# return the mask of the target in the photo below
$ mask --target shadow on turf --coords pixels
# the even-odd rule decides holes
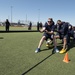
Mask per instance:
[[[45,58],[33,66],[22,74],[23,75],[27,74],[27,73],[39,65],[46,60],[51,56],[54,54],[51,54]]]
[[[68,45],[68,47],[67,52],[73,48],[74,46],[75,48],[75,41],[72,39],[71,38],[70,45]],[[61,50],[63,45],[62,43],[59,43],[58,49]]]
[[[50,47],[45,49],[40,50],[42,51],[46,51],[51,50],[55,47],[53,46]]]
[[[75,41],[73,40],[71,40],[69,47],[68,45],[68,50],[67,50],[68,52],[71,48],[75,47]]]
[[[0,39],[5,39],[2,37],[0,37]]]
[[[27,73],[39,65],[51,56],[54,54],[52,54],[48,56],[41,61],[39,62],[35,65],[26,71],[21,75],[23,75],[27,74]],[[73,41],[71,41],[70,45],[67,51],[68,51],[72,48],[75,47],[75,42]],[[44,49],[41,51],[46,51],[51,49]],[[60,46],[62,45],[58,46],[58,50],[59,49],[63,48]]]
[[[43,49],[40,51],[47,51],[51,49],[49,49]]]

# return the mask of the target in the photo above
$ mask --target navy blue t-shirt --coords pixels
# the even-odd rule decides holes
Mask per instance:
[[[60,35],[64,35],[68,34],[68,23],[63,22],[61,25],[56,25],[57,30]]]
[[[55,26],[54,23],[52,25],[48,25],[47,22],[46,22],[44,26],[45,28],[45,30],[50,31],[54,31]]]

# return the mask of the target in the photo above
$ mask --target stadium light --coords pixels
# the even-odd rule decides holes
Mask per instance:
[[[11,24],[12,22],[12,10],[13,6],[11,6]]]
[[[40,9],[38,9],[38,22],[40,22]]]

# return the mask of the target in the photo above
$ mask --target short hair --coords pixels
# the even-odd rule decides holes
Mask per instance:
[[[57,22],[61,22],[61,20],[57,20]]]
[[[52,18],[48,18],[48,21],[53,21],[53,19]]]

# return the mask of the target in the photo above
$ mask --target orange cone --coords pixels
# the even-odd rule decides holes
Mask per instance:
[[[66,53],[64,58],[63,61],[64,62],[69,63],[70,59],[69,61],[68,53]]]

